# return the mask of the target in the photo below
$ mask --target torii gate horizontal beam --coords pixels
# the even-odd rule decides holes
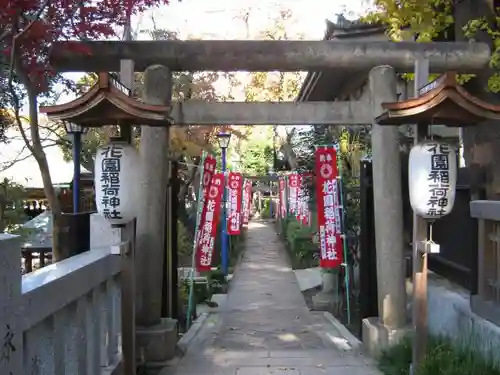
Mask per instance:
[[[370,111],[370,106],[360,102],[207,102],[194,100],[174,104],[170,116],[174,121],[174,125],[316,125],[327,124],[336,125],[359,124],[371,124],[373,120],[373,115]]]
[[[387,42],[367,41],[363,42],[343,41],[271,41],[211,40],[207,41],[192,40],[188,41],[117,41],[65,42],[55,43],[51,57],[51,65],[59,72],[88,72],[119,71],[120,60],[127,59],[133,60],[136,71],[144,71],[148,66],[159,64],[166,66],[174,71],[302,71],[332,69],[364,70],[381,65],[390,65],[400,72],[413,72],[415,59],[429,59],[431,72],[456,71],[470,73],[486,67],[490,59],[491,53],[489,47],[483,43],[449,42],[418,43],[414,42]],[[80,44],[80,48],[75,48],[75,44]]]

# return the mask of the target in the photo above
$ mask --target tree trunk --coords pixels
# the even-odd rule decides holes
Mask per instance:
[[[42,178],[45,195],[53,215],[52,226],[52,253],[53,261],[56,262],[66,258],[70,255],[60,247],[60,216],[62,212],[61,205],[52,183],[50,172],[46,156],[44,152],[39,133],[39,122],[37,96],[33,91],[28,88],[29,111],[30,127],[30,134],[31,138],[33,155],[38,164]]]
[[[500,146],[500,129],[497,121],[489,120],[475,126],[465,127],[463,132],[464,154],[465,159],[471,173],[471,186],[474,194],[480,189],[485,189],[487,199],[500,200]],[[483,17],[495,21],[495,15],[490,0],[463,0],[455,5],[455,30],[457,42],[465,40],[462,29],[468,20]],[[493,73],[493,69],[484,69],[470,82],[466,86],[467,90],[479,98],[491,104],[500,104],[499,95],[487,91],[488,79]],[[485,33],[476,36],[477,41],[491,44],[491,38]]]
[[[292,170],[296,170],[298,166],[297,161],[296,155],[291,144],[287,143],[284,143],[281,148],[288,162],[290,167]]]
[[[189,166],[188,164],[188,171],[187,175],[188,175],[186,182],[180,187],[178,197],[180,202],[184,202],[187,193],[190,185],[192,184],[195,178],[195,177],[199,172],[199,168],[195,166]],[[190,158],[186,158],[187,162],[191,164],[195,162]]]

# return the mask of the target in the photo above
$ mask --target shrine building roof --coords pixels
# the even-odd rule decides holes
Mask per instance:
[[[457,83],[457,76],[455,72],[448,72],[421,88],[418,97],[399,102],[382,103],[385,112],[375,119],[381,125],[387,125],[398,126],[404,124],[413,124],[417,123],[438,124],[454,127],[470,126],[488,119],[500,120],[500,105],[495,105],[485,102],[471,94]]]

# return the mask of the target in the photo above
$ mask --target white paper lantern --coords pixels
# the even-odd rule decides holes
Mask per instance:
[[[448,144],[435,141],[427,141],[413,147],[409,156],[409,187],[410,203],[415,214],[429,220],[438,219],[450,213],[453,207],[455,196],[455,191],[457,175],[457,163],[456,154],[454,148]]]
[[[138,194],[139,155],[137,150],[131,145],[125,142],[113,142],[105,146],[101,147],[97,150],[95,164],[94,182],[96,198],[96,204],[98,212],[104,216],[110,223],[115,225],[127,223],[136,217],[138,206]]]

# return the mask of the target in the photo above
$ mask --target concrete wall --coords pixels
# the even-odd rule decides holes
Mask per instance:
[[[450,338],[458,345],[463,345],[474,348],[488,358],[491,358],[500,365],[500,327],[480,317],[471,311],[469,299],[469,292],[431,272],[429,276],[428,301],[428,317],[429,331],[434,334],[446,336]],[[411,285],[409,282],[407,290],[410,297],[411,295]]]

